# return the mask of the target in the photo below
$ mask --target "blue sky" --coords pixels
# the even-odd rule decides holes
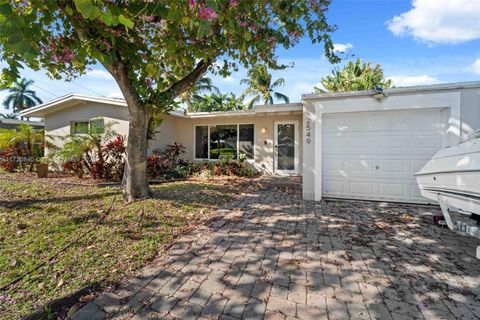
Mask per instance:
[[[387,77],[392,79],[396,86],[416,85],[437,83],[480,80],[480,4],[479,0],[333,0],[328,15],[330,23],[337,25],[338,29],[332,36],[338,50],[345,50],[350,60],[359,58],[381,64]],[[313,89],[334,67],[324,59],[322,45],[313,45],[305,38],[298,46],[287,50],[278,50],[279,61],[286,64],[294,64],[294,67],[279,71],[273,71],[274,78],[284,77],[287,85],[278,90],[288,95],[293,102],[299,101],[302,93],[311,93]],[[97,65],[88,74],[70,83],[51,80],[42,72],[25,71],[23,75],[36,81],[34,89],[43,100],[47,101],[71,92],[114,97],[121,96],[120,91],[114,81],[107,72]],[[240,70],[229,78],[212,77],[216,86],[223,92],[233,92],[239,95],[245,88],[240,85],[240,80],[246,76],[246,70]],[[1,102],[6,92],[0,92]],[[1,106],[0,112],[5,112]]]

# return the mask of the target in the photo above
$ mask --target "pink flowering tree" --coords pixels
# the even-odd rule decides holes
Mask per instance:
[[[20,76],[20,69],[25,65],[35,70],[45,69],[52,78],[69,80],[82,75],[91,64],[100,63],[110,72],[118,84],[126,100],[130,116],[126,169],[124,177],[124,197],[128,202],[151,195],[146,175],[147,140],[148,130],[158,115],[169,111],[177,97],[188,89],[208,71],[225,76],[241,65],[247,68],[260,63],[272,68],[278,68],[276,51],[279,47],[288,48],[298,43],[300,38],[309,38],[314,43],[323,43],[325,55],[331,62],[336,62],[330,35],[335,29],[327,21],[325,15],[331,0],[147,0],[141,1],[119,0],[69,0],[47,1],[8,0],[0,2],[0,59],[7,63],[9,67],[2,70],[2,85],[9,85]]]

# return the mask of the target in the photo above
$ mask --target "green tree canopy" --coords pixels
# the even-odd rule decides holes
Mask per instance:
[[[198,79],[195,83],[190,89],[185,91],[184,93],[180,95],[181,101],[186,104],[189,110],[192,103],[197,100],[201,99],[201,94],[208,92],[217,94],[221,94],[220,93],[219,89],[213,85],[212,79],[207,77],[203,77]]]
[[[272,75],[269,73],[266,65],[257,65],[249,71],[248,78],[241,80],[241,84],[245,84],[249,87],[245,90],[245,95],[252,96],[250,101],[247,104],[250,109],[253,105],[260,102],[264,104],[273,104],[275,99],[289,104],[289,97],[275,90],[279,87],[285,85],[285,79],[281,78],[274,81],[272,79]]]
[[[5,0],[0,2],[0,59],[6,61],[10,67],[3,69],[2,80],[7,86],[18,78],[22,63],[35,70],[45,69],[52,78],[69,80],[84,73],[91,64],[100,63],[110,72],[118,84],[126,100],[130,116],[126,168],[124,178],[124,196],[127,201],[148,197],[150,193],[146,175],[147,129],[157,114],[168,111],[177,97],[195,84],[208,71],[226,76],[240,64],[246,68],[261,63],[271,68],[278,68],[276,50],[280,47],[288,49],[304,37],[310,38],[313,43],[323,43],[326,56],[333,62],[337,62],[330,35],[336,29],[327,22],[325,15],[331,0],[242,0],[166,0],[146,1],[110,0],[71,0],[25,1]]]
[[[379,64],[373,66],[372,62],[363,62],[359,58],[355,62],[351,61],[346,64],[343,69],[337,68],[334,69],[331,74],[321,80],[322,85],[326,89],[315,87],[315,91],[318,93],[352,91],[373,89],[377,86],[384,88],[390,88],[392,85],[392,81],[385,79],[383,70]]]
[[[35,82],[32,80],[28,80],[24,78],[21,78],[11,84],[13,85],[8,88],[9,93],[3,102],[3,106],[7,109],[11,109],[15,113],[26,109],[42,103],[42,100],[37,96],[35,91],[34,91],[29,88]]]
[[[248,107],[243,103],[243,97],[237,97],[234,93],[224,94],[215,94],[213,93],[208,95],[194,97],[189,107],[189,111],[194,112],[203,112],[226,111],[243,110]]]

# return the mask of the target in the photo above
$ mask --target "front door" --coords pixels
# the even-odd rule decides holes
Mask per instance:
[[[287,175],[298,174],[298,156],[299,152],[298,143],[298,121],[279,121],[274,123],[274,166],[276,174]]]

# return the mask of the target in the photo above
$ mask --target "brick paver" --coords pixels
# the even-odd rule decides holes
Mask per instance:
[[[366,202],[342,201],[311,202],[301,200],[300,190],[290,187],[268,185],[260,187],[252,186],[216,213],[224,217],[207,227],[201,227],[178,240],[165,255],[147,267],[135,278],[120,286],[117,292],[104,294],[78,311],[72,320],[112,318],[123,319],[396,319],[480,319],[480,265],[473,255],[479,240],[457,236],[448,230],[432,225],[430,216],[421,214],[437,209]]]

